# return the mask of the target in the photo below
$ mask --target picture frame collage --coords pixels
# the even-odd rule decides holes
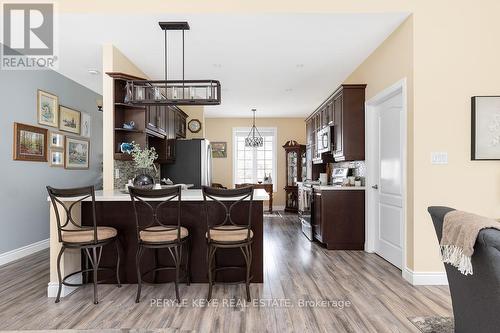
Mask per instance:
[[[14,122],[13,159],[23,161],[49,162],[50,167],[61,167],[72,170],[84,170],[89,168],[90,156],[91,118],[89,113],[82,112],[63,105],[59,105],[59,97],[49,92],[37,89],[37,123],[40,125],[58,129],[56,130]]]

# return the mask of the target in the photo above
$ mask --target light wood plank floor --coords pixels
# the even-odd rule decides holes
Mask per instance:
[[[48,251],[43,251],[0,268],[0,330],[71,329],[167,329],[164,331],[238,332],[418,332],[406,317],[415,316],[451,316],[451,304],[448,287],[413,287],[402,279],[400,271],[376,255],[357,251],[329,251],[307,240],[300,232],[299,226],[294,215],[265,217],[265,283],[252,285],[252,297],[261,300],[261,306],[237,303],[244,300],[244,288],[240,286],[214,286],[214,296],[220,304],[198,306],[192,302],[206,297],[207,286],[203,284],[181,285],[181,297],[185,299],[185,304],[180,307],[167,304],[162,307],[151,306],[151,299],[174,300],[173,284],[144,286],[140,305],[134,303],[136,285],[126,285],[119,289],[112,285],[100,285],[99,290],[100,302],[97,306],[92,303],[92,287],[86,286],[66,297],[58,304],[46,297],[49,269]],[[301,307],[303,300],[314,302],[323,300],[331,304],[310,304]],[[349,301],[351,305],[340,308],[338,301]],[[281,306],[271,306],[269,299]]]

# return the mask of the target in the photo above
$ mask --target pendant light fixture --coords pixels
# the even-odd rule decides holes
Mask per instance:
[[[253,124],[251,129],[248,135],[245,140],[245,146],[248,147],[254,147],[252,148],[258,147],[262,147],[263,145],[263,139],[258,130],[255,124],[255,120],[256,108],[252,109],[253,115]]]
[[[219,105],[221,102],[221,86],[219,81],[215,80],[185,80],[184,51],[184,39],[185,31],[190,29],[188,22],[159,22],[159,26],[164,32],[165,53],[164,57],[165,65],[164,63],[165,80],[127,80],[125,102],[138,105]],[[167,73],[167,45],[168,31],[182,31],[182,80],[168,80]]]

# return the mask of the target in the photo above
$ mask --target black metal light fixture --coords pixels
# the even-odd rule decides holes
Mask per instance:
[[[125,102],[140,105],[219,105],[221,102],[221,86],[219,81],[210,79],[206,80],[185,80],[184,73],[184,34],[185,30],[190,30],[188,22],[159,22],[160,28],[164,31],[165,47],[165,80],[133,80],[127,81],[126,90]],[[182,80],[168,80],[167,73],[167,39],[169,30],[182,30]]]
[[[253,115],[253,125],[248,135],[245,139],[245,146],[248,147],[254,147],[252,148],[258,147],[262,147],[263,145],[263,139],[255,124],[255,120],[256,108],[252,109]]]

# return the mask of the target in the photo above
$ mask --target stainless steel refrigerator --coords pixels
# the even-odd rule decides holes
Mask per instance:
[[[203,185],[210,186],[212,182],[212,155],[210,143],[207,139],[190,139],[188,140],[177,140],[175,150],[176,156],[175,163],[169,164],[163,164],[161,167],[161,178],[171,179],[176,184],[194,184],[194,189],[200,189]]]

